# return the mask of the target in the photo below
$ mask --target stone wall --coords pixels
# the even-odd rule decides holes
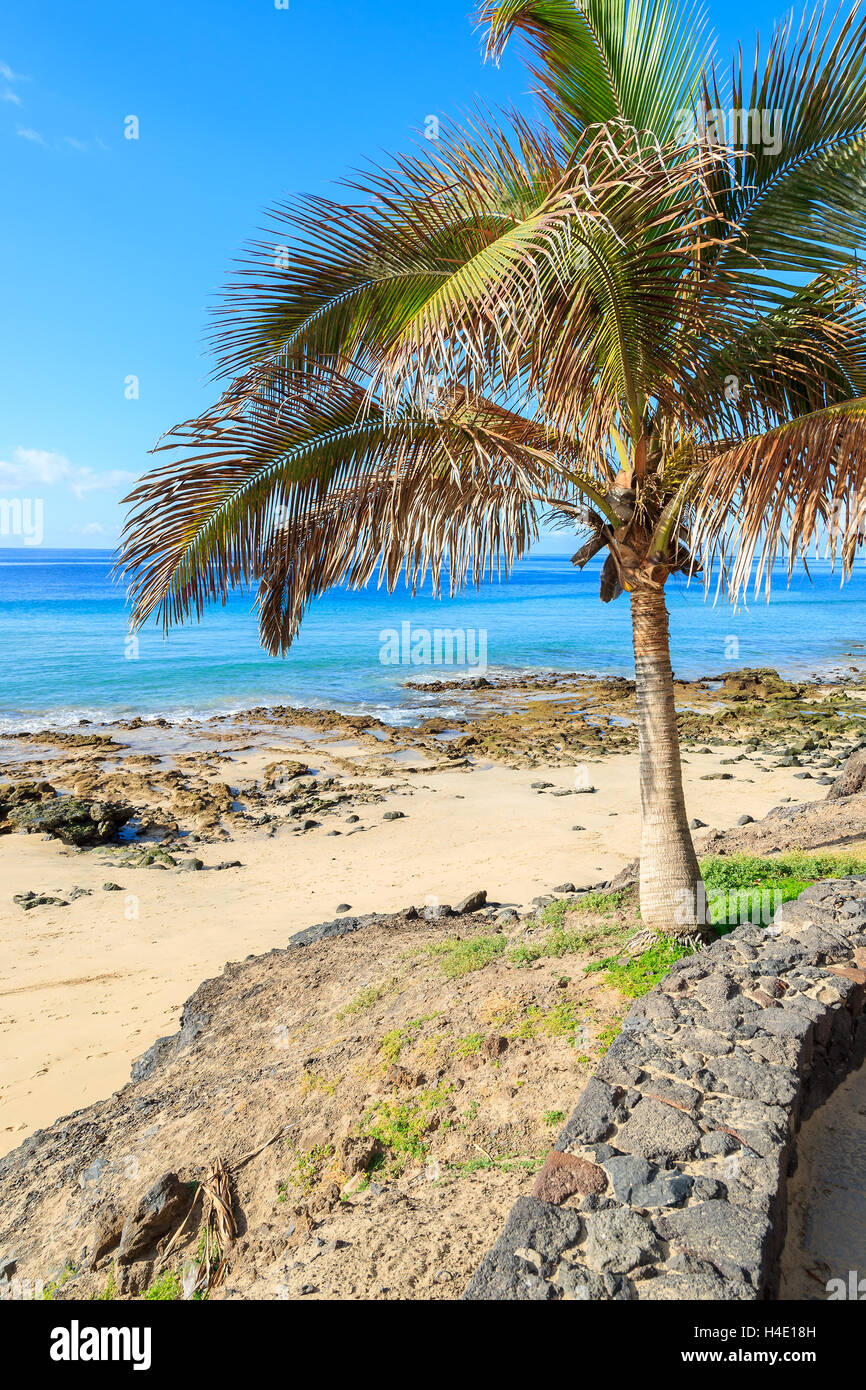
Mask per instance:
[[[866,880],[865,876],[817,883],[778,911],[769,927],[745,925],[676,965],[657,987],[633,1005],[617,1038],[586,1086],[533,1187],[511,1210],[501,1234],[472,1279],[467,1299],[679,1299],[752,1300],[776,1297],[779,1255],[786,1235],[786,1186],[800,1124],[866,1056]]]

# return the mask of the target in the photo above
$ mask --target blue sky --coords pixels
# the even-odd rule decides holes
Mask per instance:
[[[114,0],[44,1],[7,8],[0,40],[0,136],[4,191],[0,236],[0,287],[5,331],[0,336],[0,496],[44,499],[44,544],[57,547],[113,546],[123,516],[118,500],[152,461],[147,453],[165,429],[200,410],[212,393],[203,348],[207,302],[220,287],[242,242],[257,230],[264,207],[291,191],[325,192],[366,158],[412,146],[430,114],[457,114],[476,99],[531,108],[526,71],[514,52],[499,67],[483,64],[471,20],[472,0],[288,0],[287,10],[268,0],[152,0],[127,6]],[[725,58],[738,38],[751,54],[757,24],[766,35],[783,10],[770,0],[735,7],[716,0],[709,12]],[[127,117],[138,117],[139,139],[124,138]],[[22,544],[22,537],[2,534],[0,546]],[[571,549],[570,537],[546,548]]]

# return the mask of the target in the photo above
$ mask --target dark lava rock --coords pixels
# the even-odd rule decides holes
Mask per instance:
[[[753,823],[755,818],[748,814],[745,814],[737,819],[737,825],[742,826]]]
[[[604,1162],[603,1166],[611,1179],[617,1200],[638,1207],[679,1207],[689,1196],[693,1181],[691,1177],[678,1173],[664,1173],[644,1159],[630,1155],[615,1155]]]
[[[287,943],[289,947],[307,946],[327,937],[345,935],[353,932],[378,919],[376,914],[370,914],[363,917],[346,916],[312,926],[294,934]]]
[[[455,910],[458,914],[475,912],[484,907],[487,901],[487,893],[485,889],[480,889],[470,894],[457,904]]]
[[[210,1014],[189,1007],[192,1001],[187,1001],[181,1016],[181,1027],[175,1034],[159,1038],[138,1058],[133,1061],[130,1070],[130,1078],[132,1082],[138,1082],[149,1076],[178,1052],[192,1045],[210,1023]]]
[[[346,903],[342,903],[337,906],[336,911],[339,914],[349,912],[352,906]]]
[[[557,1282],[563,1291],[563,1296],[566,1300],[589,1301],[607,1300],[622,1301],[634,1301],[637,1297],[637,1292],[632,1281],[626,1277],[608,1272],[600,1274],[575,1264],[563,1264],[557,1275]]]
[[[625,1273],[641,1265],[648,1264],[661,1255],[662,1248],[651,1225],[645,1217],[634,1211],[612,1208],[608,1210],[587,1214],[585,1218],[587,1237],[580,1253],[591,1268],[601,1271],[614,1271]]]
[[[129,1264],[142,1257],[163,1236],[185,1216],[193,1198],[193,1191],[190,1184],[182,1182],[176,1173],[167,1173],[151,1186],[143,1196],[134,1211],[125,1221],[118,1249],[117,1259],[120,1264]]]
[[[556,1207],[531,1196],[521,1196],[509,1213],[501,1235],[476,1272],[464,1295],[467,1300],[495,1299],[544,1301],[556,1298],[559,1291],[543,1276],[555,1266],[559,1254],[578,1243],[583,1227],[583,1220],[575,1211]],[[541,1268],[517,1253],[522,1250],[537,1251],[541,1261]]]
[[[572,1145],[593,1143],[605,1139],[617,1117],[620,1091],[593,1076],[587,1083],[569,1120],[560,1134],[554,1147],[559,1151],[567,1151]]]
[[[616,1144],[618,1148],[651,1160],[674,1161],[685,1159],[693,1154],[701,1138],[701,1131],[689,1117],[668,1104],[648,1098],[639,1101],[628,1120],[617,1131]]]
[[[757,1283],[768,1233],[767,1225],[758,1213],[720,1201],[708,1201],[656,1219],[656,1226],[660,1235],[675,1247],[690,1255],[706,1260],[722,1273],[731,1277],[740,1277],[744,1272],[752,1283]]]
[[[398,819],[405,818],[405,813],[401,811],[388,811],[383,816],[383,821],[394,821]]]
[[[423,919],[430,922],[434,922],[456,915],[449,904],[428,904],[423,909],[421,915]]]

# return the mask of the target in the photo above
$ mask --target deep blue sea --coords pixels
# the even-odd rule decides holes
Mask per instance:
[[[129,642],[125,593],[110,580],[111,554],[100,551],[49,550],[0,549],[0,638],[3,658],[0,685],[0,730],[10,731],[43,723],[65,724],[84,717],[97,721],[136,714],[174,718],[228,713],[270,704],[335,708],[373,714],[391,723],[408,723],[448,704],[448,697],[405,691],[403,681],[477,674],[485,643],[488,675],[526,668],[633,674],[627,597],[605,607],[598,600],[598,569],[577,572],[565,558],[534,556],[519,563],[509,582],[490,582],[455,599],[434,599],[429,590],[413,599],[401,588],[391,596],[372,585],[360,593],[332,590],[311,607],[293,649],[285,660],[268,656],[259,646],[252,596],[236,594],[226,606],[211,609],[201,621],[164,635],[153,625],[140,633],[137,651]],[[826,563],[816,562],[789,587],[780,573],[769,606],[762,596],[736,611],[724,600],[705,600],[700,582],[668,584],[674,669],[685,678],[742,666],[772,666],[790,675],[849,668],[851,645],[866,642],[866,570],[861,567],[843,588]],[[435,629],[461,630],[468,648],[463,665],[414,664],[412,658],[436,657]],[[446,636],[439,655],[461,655]]]

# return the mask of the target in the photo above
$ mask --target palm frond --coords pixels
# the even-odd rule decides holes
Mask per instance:
[[[703,555],[708,575],[716,559],[724,565],[728,590],[734,598],[746,589],[757,557],[754,581],[756,592],[763,580],[769,594],[774,564],[785,553],[789,578],[797,559],[806,557],[810,547],[824,547],[833,560],[840,559],[843,575],[849,576],[866,527],[866,397],[814,412],[714,451],[701,464],[698,485],[692,489],[692,534]]]
[[[703,100],[731,154],[726,191],[717,190],[727,218],[743,228],[743,240],[727,245],[721,254],[745,272],[815,274],[848,266],[864,243],[866,196],[866,20],[858,2],[833,35],[833,21],[826,25],[824,4],[805,14],[798,28],[791,13],[776,29],[764,59],[757,49],[751,77],[746,76],[741,52],[734,62],[729,101],[723,99],[715,72],[709,77]]]
[[[519,35],[531,51],[536,90],[555,124],[572,143],[579,143],[586,128],[613,120],[625,122],[667,143],[676,137],[684,115],[700,95],[703,73],[712,51],[704,13],[697,5],[669,0],[490,0],[481,7],[478,23],[486,29],[487,55],[497,59],[513,35]]]
[[[385,344],[452,273],[528,217],[562,176],[569,154],[555,137],[512,112],[493,117],[480,109],[470,121],[443,128],[440,139],[422,156],[397,156],[390,167],[370,167],[346,185],[351,201],[300,196],[271,209],[262,237],[246,246],[216,312],[211,337],[220,375],[233,377],[278,356],[285,367],[298,372],[306,362],[341,364],[350,359],[362,366],[371,343]]]
[[[501,389],[538,399],[557,430],[580,430],[585,449],[600,448],[622,415],[632,436],[638,435],[645,401],[651,395],[673,408],[685,361],[693,368],[706,328],[700,257],[709,244],[709,223],[719,230],[718,213],[709,207],[708,174],[720,157],[708,144],[673,163],[668,151],[631,128],[608,124],[594,132],[588,147],[526,219],[511,226],[450,275],[405,323],[393,345],[383,353],[382,380],[399,392],[415,370],[445,380],[470,377],[487,395]],[[727,305],[719,291],[711,301],[714,322],[736,313],[734,286],[729,285]]]
[[[119,567],[130,588],[136,625],[155,612],[166,628],[226,598],[238,585],[257,584],[262,640],[270,651],[285,651],[311,598],[333,584],[361,587],[376,577],[393,588],[402,572],[413,591],[429,576],[437,589],[446,570],[451,591],[512,564],[537,535],[537,501],[548,492],[552,474],[571,499],[593,491],[593,478],[581,472],[581,459],[566,447],[562,466],[543,427],[492,403],[457,390],[432,414],[421,415],[408,406],[390,414],[355,381],[322,372],[315,389],[310,375],[271,384],[268,398],[244,397],[239,413],[227,419],[223,408],[177,428],[162,447],[174,453],[172,461],[153,471],[126,499],[132,510],[122,540]]]

